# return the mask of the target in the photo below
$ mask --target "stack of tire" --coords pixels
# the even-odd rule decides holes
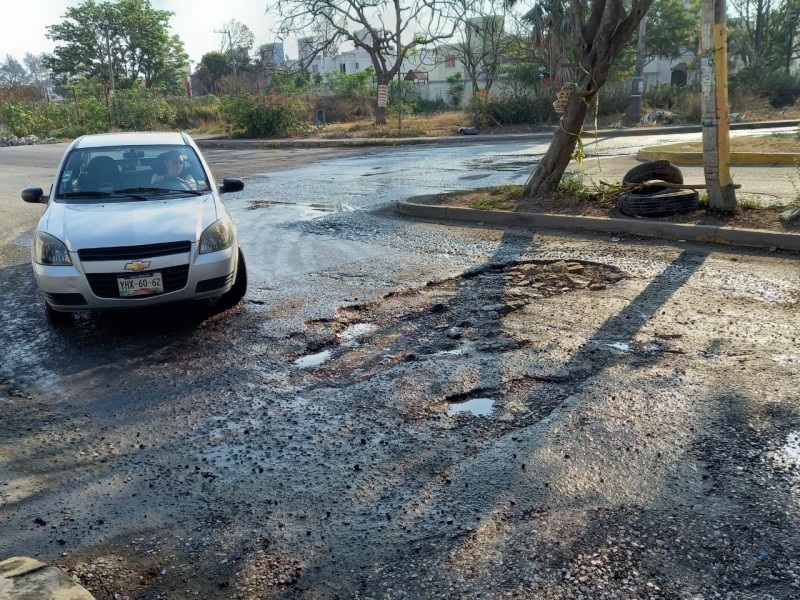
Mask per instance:
[[[699,196],[697,190],[671,188],[667,186],[650,185],[622,193],[618,200],[618,207],[621,212],[627,215],[641,217],[661,217],[692,212],[698,209],[699,203]],[[655,160],[638,165],[627,172],[623,179],[623,185],[627,186],[631,184],[661,182],[676,184],[684,184],[683,175],[679,168],[667,160]]]

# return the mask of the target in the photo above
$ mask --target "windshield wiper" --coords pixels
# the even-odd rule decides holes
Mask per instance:
[[[148,193],[160,195],[173,194],[189,194],[197,196],[207,193],[196,190],[184,190],[155,187],[137,187],[135,188],[128,188],[117,190],[115,190],[115,193],[122,194],[141,194]]]
[[[102,198],[108,198],[113,194],[109,192],[91,191],[74,191],[72,192],[65,192],[58,195],[58,198],[74,198],[79,197]]]

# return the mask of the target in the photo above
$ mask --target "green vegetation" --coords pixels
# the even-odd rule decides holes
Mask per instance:
[[[354,73],[316,73],[279,64],[273,45],[253,49],[254,36],[246,25],[232,20],[219,27],[225,31],[224,47],[206,52],[188,82],[188,62],[181,40],[170,34],[171,12],[154,9],[150,0],[85,0],[65,9],[61,21],[47,27],[47,36],[58,44],[53,54],[0,61],[0,121],[12,134],[71,138],[83,133],[133,129],[176,129],[252,137],[286,136],[308,131],[334,132],[333,124],[349,124],[351,134],[377,137],[450,135],[457,126],[475,125],[483,129],[499,127],[531,127],[558,123],[552,102],[560,85],[549,82],[561,59],[574,62],[576,56],[569,5],[565,0],[548,0],[531,8],[515,6],[523,15],[521,30],[511,28],[510,21],[475,47],[438,46],[457,60],[461,69],[447,76],[441,97],[427,101],[419,96],[420,86],[396,76],[390,80],[386,123],[370,128],[364,123],[377,118],[377,75],[373,67]],[[800,78],[786,73],[785,17],[799,0],[793,0],[761,15],[743,14],[729,24],[729,51],[750,66],[729,80],[731,112],[741,113],[746,120],[767,118],[772,109],[793,104],[800,96]],[[655,0],[647,15],[646,57],[674,57],[697,46],[697,1]],[[635,33],[587,113],[583,130],[619,124],[628,108],[636,46]],[[687,62],[689,85],[648,86],[645,91],[645,111],[668,111],[684,122],[695,123],[701,119],[701,94],[697,79],[698,64]],[[476,64],[494,73],[501,85],[489,92],[482,81],[472,94]],[[563,186],[578,199],[586,195],[569,179]],[[438,116],[449,111],[463,110],[443,127]],[[473,62],[476,51],[488,51],[494,62]],[[541,46],[531,46],[531,33]],[[464,96],[469,92],[471,100],[464,107]]]
[[[307,104],[298,98],[271,93],[267,95],[245,96],[227,96],[222,99],[220,111],[228,134],[248,137],[286,136],[302,131],[307,121],[305,117],[310,110]]]

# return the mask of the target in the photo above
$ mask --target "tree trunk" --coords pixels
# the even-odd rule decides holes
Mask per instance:
[[[385,74],[377,76],[377,98],[375,114],[375,125],[382,125],[387,123],[387,112],[386,105],[388,101],[389,79]],[[382,86],[385,86],[385,95],[381,95],[380,91]]]
[[[519,204],[517,210],[523,212],[530,211],[534,198],[549,196],[555,191],[566,168],[570,161],[581,132],[590,102],[595,93],[584,96],[581,93],[588,78],[583,79],[570,98],[560,124],[546,153],[526,184],[526,194]]]
[[[529,211],[533,202],[529,199],[549,196],[555,191],[578,143],[588,109],[592,100],[606,82],[610,66],[628,42],[653,0],[632,0],[630,12],[626,14],[621,0],[607,4],[604,0],[590,1],[591,9],[588,20],[584,20],[580,0],[572,0],[573,12],[573,32],[580,47],[580,77],[570,98],[560,124],[545,155],[531,176],[526,186],[526,198],[519,203],[518,211]]]

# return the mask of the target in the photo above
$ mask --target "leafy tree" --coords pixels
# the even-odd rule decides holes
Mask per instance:
[[[374,90],[374,83],[375,71],[371,66],[366,69],[355,73],[334,72],[326,73],[324,76],[326,85],[334,96],[350,99],[354,99],[361,96],[369,96],[373,94]]]
[[[50,74],[43,64],[44,55],[34,55],[30,53],[26,53],[23,59],[23,62],[28,71],[31,86],[34,85],[45,91],[50,82]]]
[[[628,43],[651,4],[653,0],[631,0],[630,5],[621,0],[571,0],[572,26],[572,37],[577,49],[579,68],[576,84],[567,104],[560,124],[546,153],[526,185],[527,200],[520,202],[518,209],[522,211],[531,210],[533,197],[546,196],[554,192],[572,156],[583,127],[588,108],[594,98],[607,81],[612,64]]]
[[[85,0],[82,4],[67,8],[62,22],[48,27],[48,38],[60,43],[51,55],[47,55],[42,64],[52,71],[56,83],[65,83],[71,79],[82,76],[110,83],[108,57],[110,52],[115,87],[122,89],[133,88],[140,80],[147,89],[158,88],[173,92],[181,89],[181,69],[189,64],[182,41],[169,33],[169,19],[175,13],[153,9],[148,0],[121,0],[97,3],[93,0]]]
[[[305,59],[304,68],[319,54],[330,51],[337,51],[342,43],[349,42],[367,52],[371,59],[378,86],[388,86],[397,73],[406,57],[417,48],[451,38],[463,5],[446,0],[277,0],[276,7],[281,19],[279,29],[285,36],[294,35],[301,38],[301,59]],[[378,106],[375,113],[375,123],[386,124],[386,107]],[[417,33],[410,39],[414,27]]]
[[[220,48],[220,52],[224,52],[228,55],[233,75],[235,76],[241,71],[252,71],[252,66],[250,57],[250,53],[254,44],[255,37],[251,30],[244,24],[238,21],[232,19],[224,24],[222,28],[216,31],[222,35]]]
[[[230,56],[220,51],[213,51],[203,55],[195,73],[203,89],[197,92],[214,93],[219,93],[223,91],[223,79],[233,73]]]
[[[299,71],[282,66],[278,66],[274,70],[270,72],[270,87],[279,91],[285,94],[306,94],[310,92],[315,84],[311,80],[310,72],[303,70]]]
[[[737,56],[748,66],[755,76],[763,76],[766,70],[786,70],[790,59],[798,57],[798,48],[800,37],[797,33],[797,28],[800,23],[800,0],[732,0],[729,4],[731,17],[729,21],[729,42],[730,54]],[[791,38],[792,48],[787,47]]]
[[[543,53],[546,57],[548,68],[548,73],[550,80],[559,84],[572,79],[572,71],[571,56],[575,54],[575,50],[572,38],[573,32],[573,21],[570,13],[571,9],[569,0],[538,0],[530,10],[523,15],[523,21],[528,23],[531,27],[531,36],[533,47]]]
[[[0,66],[0,86],[7,87],[26,85],[31,84],[30,77],[24,66],[18,61],[10,55],[6,55],[6,59]]]
[[[698,43],[700,16],[700,5],[698,0],[685,4],[683,0],[653,0],[653,4],[647,13],[647,22],[645,40],[645,61],[649,62],[658,57],[675,59],[688,49],[697,49]],[[633,37],[632,48],[638,39],[638,29]]]
[[[22,64],[10,55],[0,64],[0,102],[19,100],[37,100],[46,96],[49,83],[49,73],[42,67],[42,57],[26,53]]]
[[[458,107],[461,103],[465,85],[463,74],[459,71],[447,77],[446,79],[448,86],[447,94],[449,98],[450,102],[453,107]]]

